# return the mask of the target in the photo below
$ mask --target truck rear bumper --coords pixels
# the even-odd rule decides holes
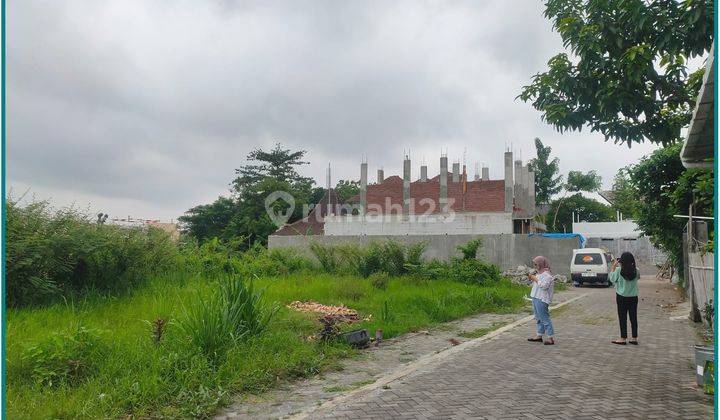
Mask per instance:
[[[580,273],[571,273],[572,283],[583,283],[604,284],[608,284],[608,273],[598,273],[592,276],[584,276]]]

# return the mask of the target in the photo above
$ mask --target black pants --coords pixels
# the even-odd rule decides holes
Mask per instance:
[[[627,319],[628,311],[630,320],[633,338],[638,338],[638,333],[637,316],[638,298],[637,296],[631,297],[626,297],[616,294],[616,299],[620,329],[621,333],[621,338],[627,338]]]

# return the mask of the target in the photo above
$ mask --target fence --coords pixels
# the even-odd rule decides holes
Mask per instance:
[[[688,254],[688,267],[689,279],[687,279],[687,292],[690,297],[693,306],[692,313],[705,317],[709,310],[712,314],[713,308],[714,284],[714,253],[705,253],[693,252]]]

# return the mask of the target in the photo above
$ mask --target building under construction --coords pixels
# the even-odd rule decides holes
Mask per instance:
[[[466,166],[454,162],[450,172],[447,156],[440,156],[440,173],[432,178],[428,177],[426,165],[420,166],[420,176],[416,180],[411,180],[412,164],[408,156],[404,160],[402,177],[395,175],[386,178],[382,169],[377,170],[377,179],[375,183],[368,184],[368,163],[360,164],[360,193],[340,204],[334,190],[329,189],[323,198],[305,218],[280,228],[273,235],[414,235],[501,234],[526,233],[544,231],[545,226],[532,220],[536,215],[535,200],[535,177],[528,165],[519,160],[513,160],[513,152],[504,152],[504,179],[496,180],[489,179],[489,167],[483,167],[480,174],[476,174],[473,180],[468,179]]]

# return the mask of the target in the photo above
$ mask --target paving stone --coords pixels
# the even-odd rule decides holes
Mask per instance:
[[[390,389],[381,394],[372,392],[356,396],[342,405],[342,413],[352,418],[368,418],[369,414],[386,418],[411,415],[417,418],[453,417],[464,418],[605,418],[712,418],[712,399],[692,384],[694,379],[692,346],[696,340],[689,320],[669,320],[669,314],[658,305],[677,302],[679,296],[672,286],[653,278],[641,279],[639,313],[640,346],[617,346],[609,342],[618,335],[614,294],[613,289],[582,289],[590,295],[574,302],[553,317],[557,340],[555,347],[526,342],[525,338],[533,333],[531,323],[518,327],[480,345],[451,355],[437,364],[426,367],[390,384]],[[335,418],[339,406],[311,413],[310,418]]]

